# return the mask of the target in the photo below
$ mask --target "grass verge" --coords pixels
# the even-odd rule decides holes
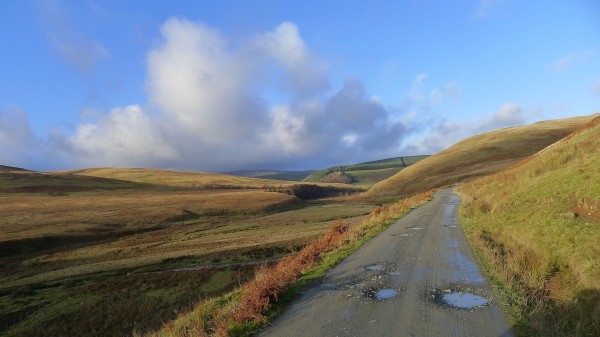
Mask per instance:
[[[463,197],[460,218],[470,243],[479,256],[488,273],[504,297],[518,334],[524,336],[600,336],[600,219],[597,208],[600,198],[600,117],[587,126],[539,152],[527,160],[499,173],[473,181],[461,187],[458,192]]]
[[[168,323],[160,330],[149,335],[155,337],[209,336],[248,336],[279,314],[287,303],[297,294],[302,287],[323,276],[325,272],[378,233],[385,229],[396,219],[430,200],[434,191],[428,191],[406,199],[376,208],[361,222],[352,226],[339,221],[334,224],[322,238],[308,245],[300,251],[283,259],[273,266],[261,268],[252,280],[231,292],[219,297],[199,302],[192,311],[181,315],[176,319]]]

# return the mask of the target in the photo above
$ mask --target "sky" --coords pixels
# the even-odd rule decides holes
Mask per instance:
[[[465,138],[486,131],[539,121],[600,112],[600,3],[596,0],[563,0],[549,1],[483,0],[447,1],[419,0],[373,1],[252,1],[0,0],[0,164],[44,171],[90,167],[147,167],[220,172],[247,169],[305,170],[399,156],[435,153]]]

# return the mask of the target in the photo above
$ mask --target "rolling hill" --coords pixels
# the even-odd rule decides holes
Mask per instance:
[[[182,187],[204,187],[215,188],[219,187],[228,188],[260,188],[268,186],[289,186],[295,182],[284,180],[261,179],[214,173],[171,170],[136,168],[91,168],[85,169],[66,171],[61,172],[79,176],[88,176],[122,180],[141,183],[167,186]]]
[[[413,156],[397,157],[349,165],[334,166],[326,169],[316,171],[304,179],[305,182],[335,182],[359,185],[365,185],[369,186],[392,176],[403,169],[428,157],[425,155],[421,156]]]
[[[393,176],[374,185],[365,195],[371,198],[382,199],[392,199],[413,194],[430,189],[494,173],[510,166],[534,154],[549,145],[559,140],[592,120],[596,115],[590,115],[557,120],[546,121],[527,125],[502,129],[474,136],[466,139],[399,172]]]
[[[600,336],[600,116],[583,128],[547,147],[531,157],[501,172],[472,181],[459,188],[463,201],[460,220],[473,246],[487,262],[493,272],[506,286],[505,293],[516,294],[510,302],[517,308],[516,325],[526,331],[533,331],[527,335],[560,336]]]
[[[314,172],[314,170],[300,171],[289,171],[267,170],[244,170],[240,171],[225,172],[224,174],[244,177],[255,178],[269,179],[278,180],[301,181],[308,177],[308,176]]]

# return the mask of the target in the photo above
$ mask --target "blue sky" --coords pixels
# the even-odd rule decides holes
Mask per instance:
[[[399,1],[204,1],[1,1],[0,11],[0,164],[47,170],[98,166],[151,167],[219,171],[242,169],[309,169],[394,156],[433,153],[475,133],[542,120],[600,112],[600,3],[594,0],[554,1],[479,0],[455,2],[419,0]]]

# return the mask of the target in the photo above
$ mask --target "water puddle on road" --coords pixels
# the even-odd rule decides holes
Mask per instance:
[[[398,295],[400,293],[399,292],[393,289],[380,289],[382,290],[378,290],[374,295],[376,299],[380,300],[392,298]]]
[[[400,292],[394,289],[389,288],[385,288],[383,289],[370,289],[365,291],[364,294],[368,297],[377,300],[385,300],[393,298],[399,295],[401,293]]]
[[[381,265],[370,265],[372,266],[367,266],[366,269],[372,271],[381,271],[385,268]]]
[[[473,308],[480,307],[488,303],[488,299],[484,298],[484,297],[469,293],[455,292],[450,293],[442,296],[443,301],[450,306],[457,308],[465,309],[469,309]]]
[[[443,290],[439,289],[435,289],[430,292],[430,300],[439,305],[459,309],[477,309],[486,305],[489,303],[489,299],[479,295],[457,288],[453,289],[447,289]]]

